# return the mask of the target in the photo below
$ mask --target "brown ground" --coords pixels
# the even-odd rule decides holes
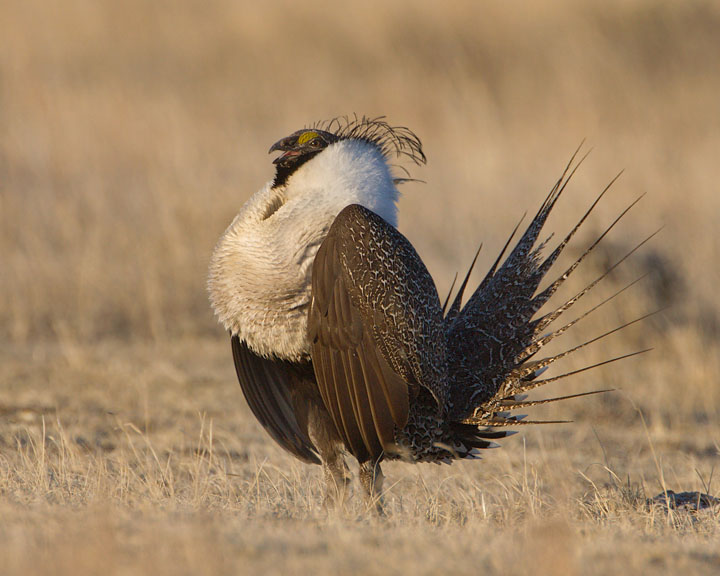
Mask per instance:
[[[6,574],[440,573],[489,574],[717,573],[720,569],[720,507],[677,511],[645,501],[666,489],[718,494],[715,466],[720,462],[720,307],[718,300],[720,241],[716,222],[720,209],[720,10],[715,2],[634,0],[579,3],[555,0],[536,6],[491,2],[375,2],[339,9],[317,2],[81,1],[46,2],[7,0],[0,5],[0,572]],[[614,393],[532,411],[533,418],[569,417],[575,424],[526,429],[480,461],[445,466],[386,464],[387,518],[375,518],[356,497],[342,513],[323,510],[319,469],[299,464],[274,445],[251,416],[235,381],[227,337],[214,322],[204,292],[205,269],[213,244],[238,208],[273,172],[266,150],[277,139],[314,120],[352,112],[380,115],[413,128],[423,139],[430,164],[411,173],[425,182],[404,185],[400,228],[417,247],[445,295],[455,271],[466,267],[480,241],[485,243],[479,269],[485,270],[522,212],[534,210],[581,139],[594,149],[549,222],[561,234],[619,169],[627,169],[575,247],[575,251],[637,195],[646,196],[564,294],[569,296],[621,253],[663,224],[664,230],[591,298],[596,303],[626,282],[648,272],[648,277],[564,340],[565,347],[657,308],[665,311],[583,351],[554,373],[650,346],[653,352],[555,385],[549,394],[618,387]]]

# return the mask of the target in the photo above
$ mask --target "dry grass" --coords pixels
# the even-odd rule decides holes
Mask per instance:
[[[713,473],[720,456],[720,304],[720,239],[715,226],[720,207],[719,11],[715,3],[635,0],[578,3],[558,0],[521,8],[502,2],[380,3],[331,9],[320,3],[156,2],[8,1],[0,5],[0,465],[0,556],[5,574],[352,573],[558,573],[717,573],[720,509],[684,513],[645,503],[664,489],[718,493]],[[650,276],[564,343],[580,340],[659,307],[672,308],[569,361],[569,369],[650,345],[653,353],[554,387],[560,393],[616,386],[621,392],[535,411],[534,416],[570,416],[577,424],[528,430],[479,462],[440,466],[387,465],[387,519],[374,518],[357,498],[342,512],[328,514],[321,506],[320,471],[297,463],[271,442],[249,414],[234,379],[226,337],[214,323],[204,292],[205,268],[213,244],[240,204],[272,174],[266,151],[272,141],[313,120],[353,112],[384,115],[417,131],[424,141],[430,165],[412,172],[428,184],[406,184],[401,205],[401,228],[418,248],[444,293],[482,240],[486,243],[480,269],[486,267],[525,208],[533,211],[578,142],[584,138],[595,148],[549,225],[563,231],[618,169],[628,169],[588,228],[586,240],[636,195],[649,193],[567,294],[661,224],[666,228],[595,296],[595,302],[643,272]]]

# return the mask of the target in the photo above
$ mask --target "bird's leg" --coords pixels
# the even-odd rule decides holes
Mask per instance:
[[[350,472],[339,448],[334,447],[333,450],[322,454],[323,460],[323,469],[326,491],[324,501],[326,507],[340,506],[341,507],[345,499],[351,479]]]
[[[308,433],[319,454],[322,461],[323,473],[325,481],[325,492],[324,503],[326,507],[342,506],[348,491],[348,487],[352,478],[342,452],[342,442],[338,434],[329,414],[322,403],[318,394],[317,398],[312,398],[308,405],[309,409],[308,416]]]
[[[384,478],[380,464],[380,459],[373,461],[372,460],[360,463],[359,474],[361,484],[364,491],[367,503],[374,508],[380,515],[384,515],[384,508],[382,496],[382,486]]]

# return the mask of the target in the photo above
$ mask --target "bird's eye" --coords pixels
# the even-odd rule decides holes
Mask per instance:
[[[314,138],[310,143],[311,146],[316,148],[321,146],[322,144],[322,140],[319,138]]]

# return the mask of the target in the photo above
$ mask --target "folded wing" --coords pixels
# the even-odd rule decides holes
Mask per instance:
[[[236,372],[244,395],[253,413],[273,439],[285,449],[304,462],[320,464],[316,449],[308,435],[306,411],[298,409],[292,395],[292,390],[304,385],[314,385],[314,383],[303,383],[302,380],[314,378],[309,362],[305,374],[299,366],[284,361],[266,359],[252,352],[244,341],[233,335],[231,341]]]
[[[312,277],[312,299],[308,327],[312,359],[321,396],[346,447],[360,462],[379,458],[382,454],[398,450],[395,432],[407,424],[410,411],[410,398],[426,397],[439,412],[445,398],[446,364],[442,312],[434,284],[423,263],[408,241],[392,226],[370,211],[357,204],[344,209],[335,220],[315,259]]]

